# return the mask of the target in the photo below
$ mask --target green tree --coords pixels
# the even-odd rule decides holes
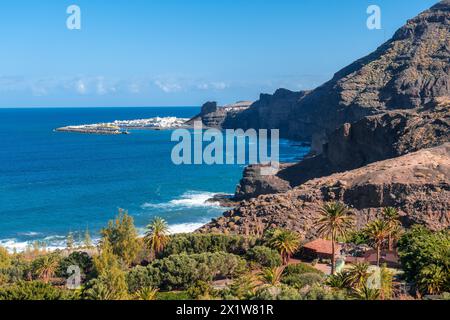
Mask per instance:
[[[410,282],[415,282],[424,295],[429,292],[424,284],[428,275],[432,275],[431,269],[434,269],[433,265],[439,267],[437,270],[442,270],[447,281],[443,283],[440,281],[430,281],[442,285],[439,291],[450,291],[450,232],[448,229],[437,232],[428,229],[422,226],[416,225],[406,232],[399,240],[398,245],[399,256],[406,278]]]
[[[47,254],[42,256],[41,256],[34,260],[32,264],[33,273],[40,279],[45,283],[48,283],[50,279],[54,276],[59,266],[60,258],[57,254]]]
[[[84,296],[88,299],[93,300],[126,300],[129,298],[127,284],[125,278],[125,272],[118,268],[112,268],[106,273],[104,273],[97,278],[93,280],[88,284],[88,288],[85,292]]]
[[[86,228],[86,230],[84,236],[83,243],[86,249],[87,248],[92,248],[93,245],[89,230],[89,228]]]
[[[371,241],[372,245],[376,249],[377,259],[377,265],[379,268],[380,264],[381,250],[383,245],[391,232],[391,228],[388,222],[379,219],[373,221],[366,226],[365,232]]]
[[[98,274],[98,278],[91,280],[88,284],[87,289],[84,295],[89,299],[96,300],[124,300],[128,298],[128,288],[126,280],[126,275],[121,264],[124,261],[114,254],[112,245],[108,241],[104,241],[101,245],[100,250],[100,254],[93,258],[94,264]]]
[[[135,260],[139,252],[140,244],[134,222],[132,217],[128,215],[128,213],[120,209],[118,215],[115,220],[109,221],[108,227],[101,231],[102,238],[101,242],[110,244],[113,253],[117,256],[128,266]]]
[[[399,218],[399,214],[397,209],[392,207],[387,207],[383,209],[383,218],[387,223],[389,225],[390,231],[388,235],[388,245],[389,251],[393,251],[393,244],[394,240],[398,234],[399,232],[400,223]]]
[[[287,265],[289,261],[291,256],[299,249],[300,245],[300,238],[299,234],[289,230],[281,229],[275,229],[268,233],[267,238],[267,243],[270,248],[277,250],[280,254],[282,259],[283,265]]]
[[[72,232],[71,232],[67,235],[66,242],[66,247],[68,250],[72,250],[74,247],[74,238]]]
[[[347,206],[342,203],[338,202],[324,204],[320,211],[320,216],[315,224],[318,229],[318,234],[323,237],[330,238],[332,245],[331,273],[334,274],[335,272],[336,257],[335,254],[335,241],[340,237],[346,237],[348,233],[351,229],[353,225],[353,219],[350,215],[350,212]]]
[[[110,268],[122,268],[122,264],[118,257],[114,254],[113,249],[109,241],[105,241],[99,246],[100,254],[93,256],[93,261],[97,274],[101,275],[108,272]]]
[[[169,229],[167,223],[164,219],[157,217],[156,216],[146,228],[147,229],[144,240],[152,255],[155,256],[162,252],[165,247],[169,241],[169,235],[168,237]]]
[[[1,247],[0,248],[0,269],[5,269],[11,266],[11,257],[7,250],[5,248]]]

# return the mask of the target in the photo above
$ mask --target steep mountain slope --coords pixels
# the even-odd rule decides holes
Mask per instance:
[[[251,108],[229,119],[225,119],[223,126],[229,128],[279,128],[283,137],[295,139],[310,139],[314,136],[321,137],[327,132],[333,131],[345,123],[352,123],[366,116],[377,114],[388,110],[405,109],[416,109],[430,102],[435,98],[450,96],[450,0],[444,0],[410,21],[395,33],[392,39],[381,46],[373,53],[353,63],[335,74],[333,79],[311,92],[293,92],[283,89],[279,90],[273,95],[261,95],[260,100],[254,103]]]

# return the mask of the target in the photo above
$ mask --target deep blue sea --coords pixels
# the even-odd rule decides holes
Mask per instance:
[[[213,204],[206,204],[205,200],[217,193],[233,193],[242,173],[244,165],[174,165],[171,160],[171,151],[176,142],[171,142],[171,131],[133,130],[130,135],[88,135],[69,133],[57,133],[52,130],[61,126],[122,120],[172,116],[188,118],[200,112],[198,107],[154,107],[150,108],[70,108],[0,109],[0,245],[21,250],[32,241],[45,241],[48,247],[62,247],[69,232],[74,233],[75,239],[80,238],[88,227],[93,238],[98,237],[98,233],[117,213],[119,208],[125,209],[134,217],[136,226],[141,230],[155,216],[160,216],[167,220],[173,232],[191,231],[222,213],[225,209]],[[304,156],[309,150],[293,142],[282,140],[280,147],[280,161],[291,162]]]

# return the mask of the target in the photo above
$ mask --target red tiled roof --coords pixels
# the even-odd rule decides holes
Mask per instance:
[[[329,240],[321,239],[317,239],[315,240],[304,245],[303,244],[303,248],[314,251],[318,253],[331,255],[332,253],[332,242]],[[339,254],[341,247],[338,243],[335,243],[335,254]]]

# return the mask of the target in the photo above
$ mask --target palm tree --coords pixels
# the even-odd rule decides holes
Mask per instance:
[[[347,272],[347,277],[351,284],[357,288],[361,288],[362,287],[366,284],[367,280],[370,276],[370,272],[368,271],[369,267],[369,263],[355,263]]]
[[[145,235],[144,240],[153,255],[159,254],[164,248],[167,244],[169,240],[169,229],[167,223],[163,218],[155,217],[150,224],[146,227],[147,231]]]
[[[259,280],[265,284],[272,286],[277,286],[281,281],[282,276],[284,269],[284,267],[276,267],[272,268],[266,268],[262,270],[259,274]]]
[[[349,216],[350,212],[347,206],[339,202],[335,202],[333,203],[328,203],[324,204],[320,211],[320,217],[316,223],[316,227],[318,227],[318,234],[323,237],[331,238],[332,246],[332,263],[331,274],[335,274],[335,241],[340,237],[345,237],[353,225],[353,219],[350,215]]]
[[[280,229],[274,229],[270,234],[268,241],[268,245],[273,249],[277,250],[280,254],[282,259],[283,265],[287,265],[291,256],[297,251],[300,245],[300,236],[296,233],[288,230]]]
[[[38,258],[35,262],[34,271],[38,278],[42,279],[45,283],[48,283],[51,277],[52,278],[55,274],[55,273],[58,268],[59,264],[59,260],[57,256],[53,254],[49,254]]]
[[[388,243],[389,251],[393,251],[393,242],[395,235],[398,230],[400,225],[399,218],[399,214],[397,209],[392,207],[387,207],[383,209],[383,219],[387,222],[391,229],[391,231],[388,236]]]
[[[391,228],[388,222],[379,219],[373,221],[366,226],[365,232],[366,234],[372,242],[375,249],[377,253],[377,265],[379,268],[380,264],[381,248],[391,232]]]

